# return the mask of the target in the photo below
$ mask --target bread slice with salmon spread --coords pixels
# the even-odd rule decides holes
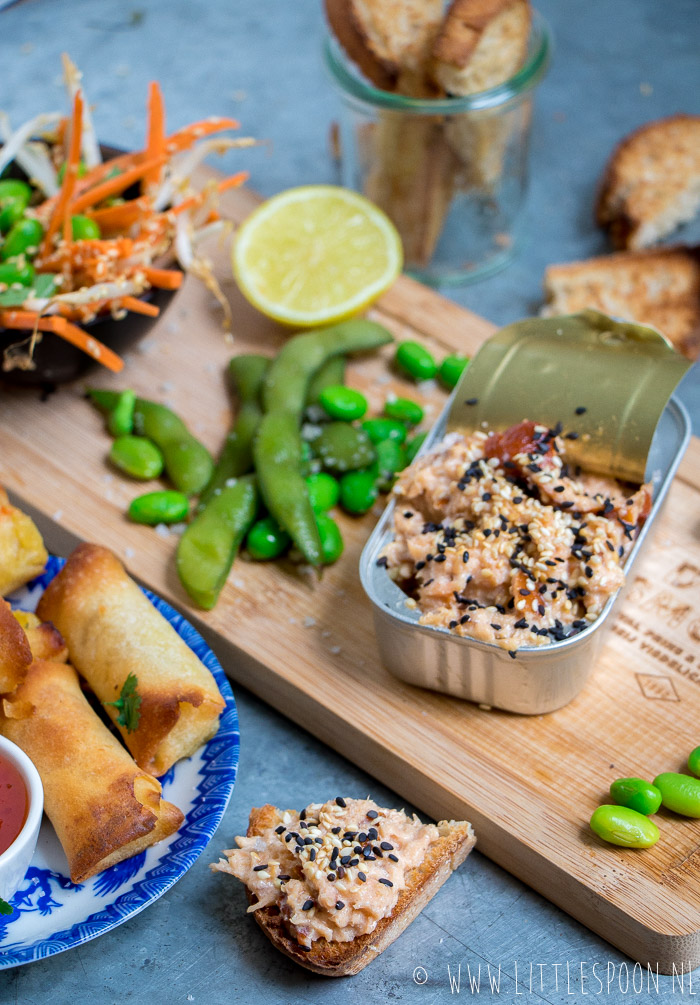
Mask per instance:
[[[674,231],[678,226],[693,219],[700,209],[700,116],[680,114],[645,124],[622,140],[615,149],[605,170],[596,205],[596,217],[599,224],[607,229],[614,247],[635,250],[651,246]]]
[[[357,974],[399,936],[468,855],[476,841],[468,822],[443,821],[438,824],[424,824],[400,811],[382,809],[370,800],[338,799],[322,804],[312,804],[300,812],[282,811],[269,804],[252,810],[246,836],[236,840],[239,847],[223,853],[228,857],[211,866],[212,870],[230,873],[245,882],[251,913],[276,948],[308,970],[327,976],[347,976]]]

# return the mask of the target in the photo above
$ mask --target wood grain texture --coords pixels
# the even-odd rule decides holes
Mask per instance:
[[[377,514],[358,519],[339,516],[346,543],[345,555],[317,581],[288,564],[266,565],[237,561],[216,609],[206,614],[190,607],[174,572],[175,539],[127,522],[123,514],[131,498],[150,488],[111,471],[104,460],[111,444],[100,417],[83,399],[83,383],[63,388],[43,403],[36,392],[5,388],[0,399],[0,480],[20,502],[38,514],[50,549],[65,553],[78,538],[112,547],[137,577],[183,611],[205,634],[234,678],[436,818],[467,818],[474,824],[480,850],[635,959],[664,971],[700,964],[700,822],[660,814],[661,841],[655,848],[637,853],[603,845],[588,830],[587,821],[615,777],[683,770],[686,754],[698,744],[700,694],[700,443],[694,440],[674,486],[654,540],[644,556],[590,684],[568,707],[543,717],[518,717],[416,689],[391,678],[379,663],[370,608],[357,578],[358,558]],[[106,387],[133,386],[138,393],[171,403],[212,450],[220,448],[233,413],[222,373],[232,354],[245,351],[276,352],[286,334],[246,305],[230,280],[225,250],[210,249],[235,314],[232,337],[221,332],[219,308],[202,285],[190,279],[143,343],[128,355],[123,375],[95,374],[94,383]],[[441,355],[448,350],[475,351],[494,326],[402,277],[371,313],[400,337],[418,338]],[[417,393],[390,372],[388,350],[350,365],[349,382],[365,391],[374,410],[379,410],[388,391]],[[254,195],[239,191],[227,196],[228,211],[240,218],[255,204]],[[420,388],[433,419],[446,398],[437,387]]]

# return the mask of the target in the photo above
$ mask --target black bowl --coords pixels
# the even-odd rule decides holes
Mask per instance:
[[[7,371],[0,370],[0,380],[15,385],[44,386],[69,382],[100,366],[94,359],[54,333],[42,332],[33,354],[35,369],[25,370],[17,368]],[[177,291],[152,288],[138,298],[160,307],[160,314],[157,318],[129,312],[122,320],[115,320],[109,313],[79,326],[120,356],[143,337],[161,317]],[[8,330],[0,325],[0,366],[3,352],[11,346],[26,340],[30,333],[23,330]],[[122,153],[121,149],[101,145],[103,159],[108,160]],[[24,174],[14,165],[7,175],[24,178]],[[138,194],[136,187],[133,191],[127,190],[125,196],[130,197]]]

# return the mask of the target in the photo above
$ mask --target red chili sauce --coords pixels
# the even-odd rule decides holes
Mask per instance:
[[[7,850],[19,834],[26,820],[28,809],[28,795],[26,786],[19,772],[14,765],[0,756],[0,854]]]

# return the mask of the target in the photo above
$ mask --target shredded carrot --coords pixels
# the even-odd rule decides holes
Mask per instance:
[[[69,207],[75,186],[79,167],[82,135],[82,126],[83,104],[82,93],[79,89],[75,95],[70,127],[70,146],[62,185],[55,204],[45,233],[40,252],[40,257],[44,257],[50,252],[53,238],[61,223],[65,224],[66,217],[70,223]],[[64,237],[69,241],[72,237],[72,229],[69,225],[64,231]]]
[[[155,287],[164,289],[173,290],[179,289],[182,283],[183,275],[181,271],[158,268],[151,266],[139,266],[135,271],[142,272],[150,284]]]
[[[152,169],[159,166],[165,162],[167,156],[163,155],[152,161],[146,161],[136,166],[102,182],[79,195],[72,204],[72,213],[81,213],[86,209],[112,196],[120,194],[131,185],[138,181]]]
[[[146,218],[152,214],[150,204],[147,198],[142,197],[117,205],[94,209],[89,209],[87,215],[97,223],[103,233],[107,231],[120,230],[128,227]]]
[[[194,123],[176,132],[166,139],[165,148],[168,154],[183,151],[192,146],[197,140],[223,130],[240,128],[240,123],[234,119],[217,117]]]
[[[123,367],[123,360],[105,345],[63,317],[55,316],[40,316],[36,312],[16,310],[0,311],[0,323],[9,329],[48,331],[57,334],[114,372],[119,372]]]
[[[157,305],[144,301],[132,296],[122,296],[119,301],[124,308],[131,312],[151,317],[157,317],[160,313],[160,309]]]
[[[146,161],[152,161],[163,156],[165,149],[165,115],[163,97],[159,84],[153,80],[149,86],[147,139],[146,146]],[[149,171],[142,179],[142,191],[146,191],[149,187],[158,185],[162,176],[161,165]]]
[[[249,171],[241,171],[236,174],[228,178],[223,180],[215,186],[215,191],[222,193],[230,189],[239,187],[247,181],[249,177]],[[174,214],[178,214],[184,211],[188,211],[204,203],[209,193],[205,188],[204,190],[189,198],[180,203],[170,211]]]

